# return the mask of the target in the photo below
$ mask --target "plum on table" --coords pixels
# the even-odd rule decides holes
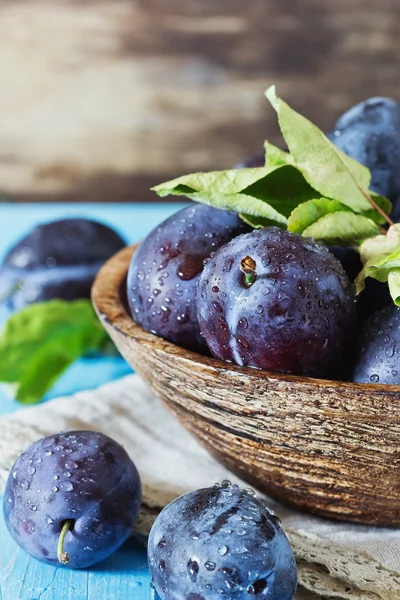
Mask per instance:
[[[127,298],[134,321],[146,329],[183,347],[199,350],[206,348],[200,333],[196,313],[195,299],[198,280],[203,267],[203,261],[227,241],[249,229],[236,213],[217,209],[206,205],[192,205],[176,213],[163,222],[148,235],[133,255],[127,278]]]
[[[111,554],[127,539],[137,519],[141,501],[141,484],[137,469],[122,446],[102,433],[90,431],[71,431],[50,436],[33,443],[17,460],[10,473],[4,493],[4,514],[7,527],[14,540],[29,554],[46,563],[59,566],[63,564],[71,568],[84,568],[101,561]]]
[[[351,108],[340,117],[335,126],[334,131],[328,135],[338,148],[370,169],[372,176],[371,189],[376,192],[389,198],[393,203],[392,218],[396,221],[400,219],[400,171],[398,167],[400,163],[400,104],[392,99],[381,97],[373,97]]]
[[[245,600],[254,597],[266,600],[292,600],[296,591],[297,571],[292,549],[278,519],[262,499],[257,498],[251,490],[243,490],[227,481],[220,484],[188,493],[169,504],[158,516],[150,533],[148,544],[149,566],[153,585],[161,600],[220,600],[226,598]]]
[[[353,374],[353,381],[361,383],[375,383],[400,385],[400,309],[392,303],[392,305],[374,312],[363,326],[360,333],[358,345],[358,353]]]
[[[283,373],[321,377],[332,375],[340,365],[354,335],[356,320],[354,289],[341,264],[326,247],[310,239],[273,227],[269,227],[237,237],[217,251],[207,262],[200,278],[197,299],[198,319],[202,333],[213,355],[223,360]]]
[[[4,260],[0,272],[0,296],[6,297],[8,304],[12,310],[19,310],[28,304],[50,300],[54,298],[69,300],[90,297],[91,286],[98,271],[102,264],[118,251],[125,246],[125,241],[111,228],[101,223],[81,218],[63,219],[39,225],[23,238],[9,251]]]

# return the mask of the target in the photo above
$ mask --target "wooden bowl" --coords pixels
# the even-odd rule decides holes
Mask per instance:
[[[400,386],[367,385],[282,375],[229,364],[185,350],[146,331],[134,323],[126,307],[125,284],[129,263],[135,247],[127,247],[106,263],[100,271],[93,287],[92,297],[95,308],[107,331],[126,360],[143,378],[154,392],[181,423],[188,430],[220,461],[240,477],[261,491],[285,503],[321,516],[383,526],[400,526]]]

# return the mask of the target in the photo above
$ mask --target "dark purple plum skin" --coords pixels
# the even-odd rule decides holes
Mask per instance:
[[[292,600],[296,591],[297,571],[292,549],[278,519],[268,508],[264,501],[228,482],[219,485],[190,492],[172,502],[160,513],[151,530],[148,543],[149,567],[153,585],[161,600],[218,600],[225,598],[244,600],[255,597],[265,600]]]
[[[331,246],[329,250],[341,263],[350,281],[354,281],[355,279],[362,269],[363,266],[361,261],[359,252],[355,249],[351,247]]]
[[[400,385],[400,309],[392,303],[392,305],[374,312],[364,324],[360,332],[358,343],[358,351],[353,374],[353,381],[361,383],[377,383],[395,385]]]
[[[376,311],[387,306],[391,306],[393,303],[387,283],[380,282],[372,278],[366,278],[365,283],[365,288],[361,293],[358,298],[357,304],[359,319],[360,322],[364,322]]]
[[[39,560],[52,565],[61,566],[57,558],[57,545],[63,523],[67,520],[75,521],[73,528],[65,537],[64,550],[69,553],[69,561],[66,566],[70,568],[85,568],[101,561],[110,555],[127,539],[137,519],[141,501],[141,484],[137,469],[122,446],[102,433],[89,431],[72,431],[47,437],[32,444],[17,460],[10,473],[4,494],[4,515],[6,524],[12,537],[26,552]]]
[[[198,318],[202,333],[213,355],[222,360],[282,373],[318,377],[332,376],[341,362],[355,331],[356,315],[354,289],[340,263],[326,247],[314,241],[274,227],[270,227],[239,236],[219,250],[206,264],[199,282],[197,301]],[[240,267],[241,260],[248,256],[256,262],[256,280],[250,287],[246,287]]]
[[[39,225],[21,240],[9,251],[4,260],[0,272],[0,296],[7,295],[7,302],[11,310],[20,310],[29,303],[46,301],[55,298],[67,300],[90,297],[91,286],[98,271],[105,261],[125,246],[125,241],[111,228],[101,223],[81,218],[63,219]]]
[[[375,311],[386,306],[392,305],[392,300],[387,283],[383,283],[371,278],[366,278],[365,283],[365,288],[357,298],[357,306],[358,322],[363,322]],[[358,251],[352,248],[344,247],[330,247],[329,249],[336,257],[340,261],[350,280],[353,282],[362,269],[362,263]]]
[[[328,135],[338,148],[369,168],[372,174],[371,189],[378,193],[387,197],[393,202],[392,218],[397,222],[400,217],[400,171],[398,167],[400,163],[400,104],[392,99],[381,97],[373,97],[349,109],[338,119],[333,132]]]
[[[263,154],[257,154],[249,157],[240,163],[235,166],[235,168],[256,168],[263,167],[265,164],[265,153],[261,153]]]
[[[134,254],[129,269],[127,281],[127,298],[134,321],[147,330],[163,338],[186,348],[201,351],[207,347],[201,336],[197,320],[195,300],[198,280],[203,267],[203,261],[230,239],[249,229],[236,213],[198,204],[187,207],[168,218],[148,235]]]
[[[392,301],[387,283],[383,283],[368,277],[365,281],[365,288],[357,298],[357,311],[359,323],[363,322],[376,310],[392,304]],[[336,257],[340,261],[350,280],[353,282],[362,269],[362,263],[360,257],[359,252],[352,248],[344,247],[330,247],[329,249]]]

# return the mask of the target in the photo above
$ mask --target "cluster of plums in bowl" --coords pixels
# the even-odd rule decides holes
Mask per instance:
[[[357,303],[352,281],[362,267],[358,252],[351,248],[325,247],[322,243],[273,227],[253,231],[234,213],[203,205],[188,206],[169,218],[150,233],[133,256],[127,279],[127,296],[133,320],[145,329],[177,344],[200,353],[211,352],[214,357],[229,362],[280,373],[370,383],[400,384],[400,370],[396,365],[400,348],[400,313],[390,298],[387,285],[370,280]],[[394,216],[400,209],[400,179],[397,167],[400,156],[400,107],[395,101],[377,97],[355,107],[342,116],[330,137],[341,149],[369,167],[372,173],[372,189],[390,197],[394,206]],[[239,166],[261,166],[265,159],[255,157]]]

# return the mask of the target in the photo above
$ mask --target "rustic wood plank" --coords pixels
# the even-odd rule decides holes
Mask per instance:
[[[261,148],[264,138],[278,141],[274,116],[263,97],[263,90],[273,81],[282,95],[327,130],[339,114],[350,105],[375,94],[398,97],[400,46],[400,4],[394,0],[335,0],[254,0],[246,4],[239,0],[170,0],[166,3],[159,0],[61,0],[55,4],[42,0],[0,0],[0,190],[19,200],[122,201],[156,199],[148,188],[159,181],[187,171],[228,167]]]

